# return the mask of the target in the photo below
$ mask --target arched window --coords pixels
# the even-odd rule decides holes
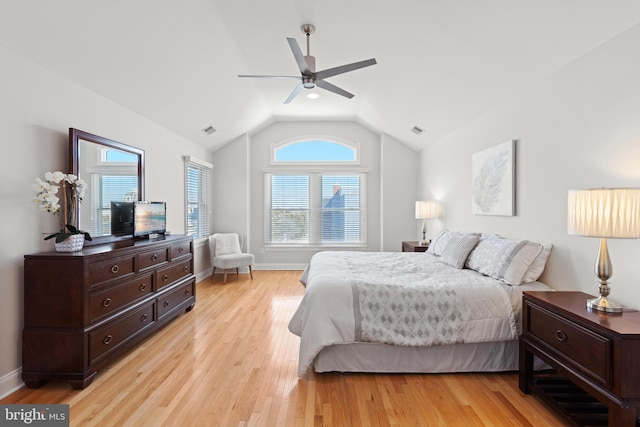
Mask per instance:
[[[360,163],[360,147],[358,143],[348,142],[325,138],[303,138],[271,144],[271,164],[274,166],[265,172],[265,246],[349,246],[366,246],[366,169],[354,166]]]
[[[288,141],[277,143],[271,145],[271,164],[359,164],[359,144],[349,143],[340,141],[321,139],[311,139]]]

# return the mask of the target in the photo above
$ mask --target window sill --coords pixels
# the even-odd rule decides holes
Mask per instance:
[[[351,244],[319,245],[287,245],[283,244],[281,245],[266,245],[262,248],[264,252],[280,252],[303,251],[347,251],[351,250],[356,251],[368,251],[368,246],[365,244]]]

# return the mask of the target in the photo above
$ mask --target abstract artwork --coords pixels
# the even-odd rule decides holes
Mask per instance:
[[[514,208],[515,188],[514,184],[515,168],[515,141],[511,140],[472,155],[472,208],[474,214],[486,215],[514,216]]]

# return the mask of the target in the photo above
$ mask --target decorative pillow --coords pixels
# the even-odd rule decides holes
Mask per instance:
[[[501,280],[510,285],[518,285],[522,284],[525,274],[535,259],[542,253],[543,245],[525,240],[521,241],[512,241],[502,255],[500,262],[498,264],[494,273],[491,277],[495,279]]]
[[[499,264],[506,249],[513,241],[499,237],[497,234],[487,235],[481,237],[477,245],[469,255],[464,266],[487,276],[493,276],[495,272],[496,268]]]
[[[540,254],[536,257],[531,265],[528,269],[524,276],[523,282],[527,283],[535,281],[540,277],[543,272],[545,267],[552,248],[552,244],[542,244],[543,248]]]
[[[237,233],[228,233],[224,234],[222,233],[216,235],[215,240],[215,255],[218,256],[236,253],[240,253],[241,251],[239,244],[239,239]]]
[[[462,269],[469,254],[478,243],[480,237],[476,234],[470,234],[450,233],[451,235],[441,255],[441,261],[456,268]]]
[[[441,256],[444,249],[451,236],[452,231],[451,233],[448,229],[444,229],[439,232],[437,236],[432,240],[426,252],[427,253],[438,256]]]

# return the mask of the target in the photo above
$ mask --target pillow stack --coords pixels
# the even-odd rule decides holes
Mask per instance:
[[[543,272],[552,248],[552,244],[542,244],[524,240],[517,241],[503,238],[495,234],[480,237],[479,233],[460,233],[443,229],[433,241],[426,252],[439,257],[441,261],[457,268],[465,267],[510,285],[518,285],[537,280]]]

